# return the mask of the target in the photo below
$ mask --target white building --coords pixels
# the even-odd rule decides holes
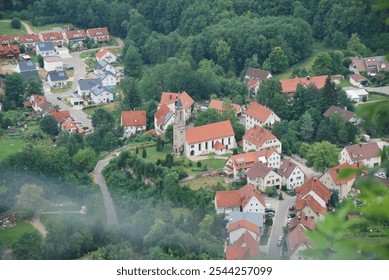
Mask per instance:
[[[103,60],[107,61],[108,63],[112,63],[116,62],[117,58],[117,56],[110,51],[110,50],[106,48],[102,48],[101,50],[97,52],[95,56],[96,56],[96,60],[99,62]]]
[[[368,99],[369,93],[364,89],[346,89],[345,91],[347,95],[347,96],[350,100],[355,102],[357,103],[363,101],[364,97],[367,101]]]
[[[47,72],[54,71],[62,71],[63,69],[63,60],[58,56],[46,56],[48,57],[44,57],[44,68]]]
[[[36,45],[36,54],[37,56],[40,55],[43,57],[50,56],[54,56],[56,55],[56,51],[53,42],[41,42],[37,44]]]
[[[98,74],[97,73],[97,77],[101,79],[102,85],[105,87],[112,87],[116,86],[117,82],[117,80],[116,75],[109,71],[104,71]]]
[[[248,184],[256,188],[262,192],[266,192],[266,188],[269,187],[276,186],[274,187],[280,188],[282,179],[280,175],[276,173],[273,169],[266,166],[263,163],[259,162],[252,166],[246,174]]]
[[[103,86],[101,80],[98,78],[92,78],[90,79],[80,79],[78,82],[78,93],[79,97],[83,98],[87,98],[90,97],[90,92],[93,87],[98,86],[102,87]]]
[[[300,186],[305,182],[306,176],[302,169],[297,165],[291,161],[287,160],[282,163],[282,164],[278,170],[278,173],[281,175],[282,179],[282,185],[286,185],[287,189],[292,190],[295,188]]]
[[[124,130],[124,134],[123,136],[127,138],[138,133],[140,133],[146,131],[146,111],[122,111],[121,114],[121,126],[122,126]]]
[[[251,103],[246,112],[246,120],[245,125],[247,130],[254,127],[256,125],[263,126],[265,125],[271,127],[273,126],[275,122],[278,122],[282,120],[270,109],[256,102],[251,102]]]
[[[66,72],[62,71],[51,71],[50,73],[49,71],[47,78],[47,82],[49,83],[50,87],[62,88],[67,86],[68,78]]]
[[[279,154],[282,152],[282,145],[280,141],[271,132],[264,128],[257,125],[247,131],[243,137],[243,149],[245,152],[262,150],[271,148],[275,148]]]
[[[241,220],[234,223],[229,224],[227,230],[227,231],[229,235],[229,245],[233,245],[246,231],[252,236],[252,238],[259,242],[260,237],[260,233],[258,227],[254,224],[247,220]]]
[[[351,164],[361,162],[367,167],[372,168],[381,165],[381,157],[380,153],[381,151],[377,143],[373,141],[373,143],[362,144],[358,144],[347,146],[340,152],[339,159],[339,164],[346,163]]]
[[[93,101],[97,104],[100,103],[108,103],[113,101],[113,93],[108,89],[104,87],[96,85],[90,90],[90,96]]]

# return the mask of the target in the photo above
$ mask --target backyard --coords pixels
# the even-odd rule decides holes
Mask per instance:
[[[22,24],[20,29],[15,29],[10,26],[10,21],[0,21],[0,36],[6,36],[23,34],[27,34],[27,32],[24,26]]]
[[[10,248],[15,241],[22,235],[25,233],[34,232],[36,231],[34,227],[28,222],[22,221],[20,221],[16,223],[16,225],[10,228],[4,229],[0,229],[0,239],[5,246],[5,247]]]
[[[186,185],[193,190],[198,190],[201,188],[208,190],[214,190],[216,185],[222,186],[226,188],[228,188],[230,184],[227,184],[222,176],[209,176],[207,177],[199,178],[195,179],[185,182],[179,183],[182,185]]]

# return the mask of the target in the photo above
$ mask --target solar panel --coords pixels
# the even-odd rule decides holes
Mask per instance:
[[[62,72],[60,72],[58,73],[59,77],[64,77],[64,73]]]
[[[245,158],[238,158],[237,161],[239,163],[246,161],[243,159]]]

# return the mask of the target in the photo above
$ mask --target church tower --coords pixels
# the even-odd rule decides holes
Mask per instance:
[[[185,133],[186,127],[185,112],[181,101],[178,97],[178,99],[175,103],[175,118],[173,126],[173,149],[174,155],[178,157],[184,155],[185,153],[185,144],[186,140]]]

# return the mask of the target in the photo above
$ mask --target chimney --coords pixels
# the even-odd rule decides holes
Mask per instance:
[[[309,81],[310,80],[310,76],[307,76],[307,80]]]
[[[314,182],[316,182],[317,178],[316,180],[316,176],[314,179]]]
[[[336,173],[339,173],[340,169],[339,171],[339,168],[336,168]]]
[[[358,169],[360,166],[360,162],[358,160],[357,165]]]

